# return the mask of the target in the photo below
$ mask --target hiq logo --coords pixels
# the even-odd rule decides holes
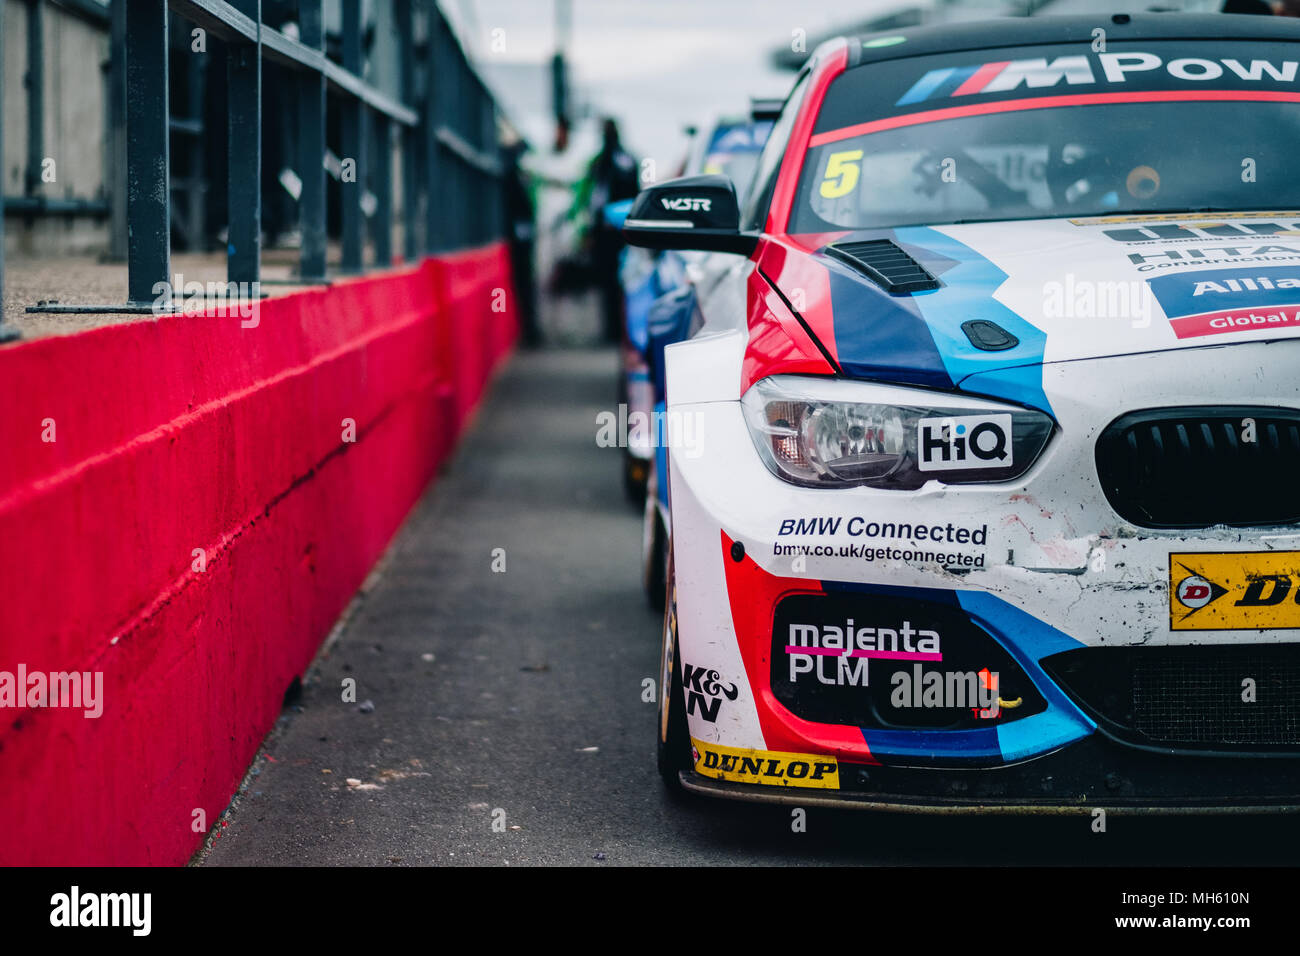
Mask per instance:
[[[958,416],[920,419],[918,423],[918,467],[922,471],[957,470],[1010,464],[1010,445],[1012,433],[1012,419],[1010,413],[980,416]]]

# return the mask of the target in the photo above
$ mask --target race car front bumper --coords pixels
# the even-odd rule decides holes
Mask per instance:
[[[707,769],[680,773],[683,788],[703,795],[761,803],[926,813],[1089,814],[1100,808],[1108,813],[1163,814],[1300,812],[1300,776],[1294,759],[1204,757],[1189,761],[1185,755],[1141,752],[1098,734],[1046,756],[994,769],[921,769],[838,763],[838,788],[807,788],[746,783],[709,776]]]
[[[1152,531],[1129,526],[1109,507],[1091,464],[1091,446],[1102,426],[1127,411],[1119,396],[1097,396],[1087,363],[1076,363],[1051,391],[1060,432],[1034,467],[1017,482],[957,487],[935,483],[913,492],[796,487],[771,475],[757,454],[736,401],[673,406],[669,417],[695,415],[696,446],[671,450],[670,463],[678,637],[694,769],[683,777],[687,788],[765,799],[964,809],[1293,807],[1300,802],[1300,631],[1277,626],[1201,628],[1171,596],[1193,569],[1231,565],[1241,582],[1271,562],[1300,561],[1300,537],[1293,528]],[[902,674],[953,671],[999,678],[996,714],[952,700],[902,716],[887,703]],[[1155,405],[1209,401],[1241,404],[1240,383],[1208,373],[1187,384],[1187,359],[1166,374],[1159,359],[1147,356],[1142,367]],[[1295,405],[1295,384],[1265,381],[1253,400]]]

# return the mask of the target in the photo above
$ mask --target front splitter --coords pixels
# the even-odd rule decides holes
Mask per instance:
[[[1300,794],[1287,803],[1255,803],[1152,805],[1139,800],[1132,802],[1108,800],[1069,803],[1061,800],[1007,800],[991,802],[959,797],[940,799],[929,797],[921,799],[879,794],[836,791],[829,797],[824,790],[741,784],[705,777],[692,771],[681,771],[678,777],[684,789],[695,794],[763,804],[921,814],[1024,815],[1048,816],[1091,815],[1097,808],[1114,815],[1164,815],[1291,814],[1300,813]]]

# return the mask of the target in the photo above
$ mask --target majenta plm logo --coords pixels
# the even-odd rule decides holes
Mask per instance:
[[[853,618],[848,618],[843,628],[836,624],[821,625],[790,623],[785,652],[788,658],[790,682],[797,684],[801,674],[823,684],[842,686],[868,686],[867,661],[872,658],[917,661],[942,661],[941,640],[938,631],[915,628],[907,619],[898,627],[857,627]]]
[[[942,663],[941,636],[937,630],[915,628],[908,619],[897,627],[857,627],[852,617],[843,626],[790,623],[786,648],[790,683],[798,687],[801,675],[806,682],[841,687],[867,687],[869,682],[868,660],[877,659],[911,662],[911,668],[892,673],[890,703],[895,709],[936,708],[948,710],[970,708],[978,710],[978,716],[987,719],[999,716],[998,675],[986,669],[979,672],[924,669],[922,662]]]

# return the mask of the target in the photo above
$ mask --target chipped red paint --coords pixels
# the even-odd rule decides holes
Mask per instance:
[[[67,709],[0,710],[0,864],[182,864],[200,844],[193,811],[215,824],[280,710],[285,690],[307,667],[321,642],[444,459],[515,336],[513,297],[492,295],[511,286],[505,246],[495,245],[433,260],[407,270],[264,301],[256,328],[241,328],[240,317],[164,317],[1,348],[0,485],[0,671],[103,671],[104,711],[97,720]],[[56,442],[41,442],[44,419],[54,419]],[[344,441],[343,419],[355,420],[355,442]]]

